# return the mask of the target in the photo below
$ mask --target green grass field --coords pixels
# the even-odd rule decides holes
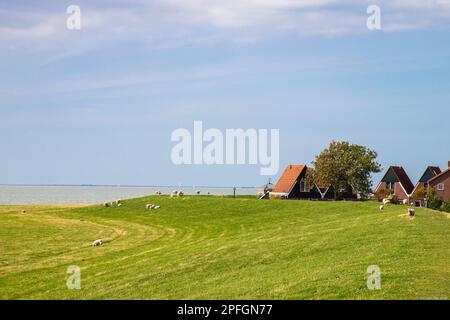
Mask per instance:
[[[251,198],[193,197],[174,198],[164,197],[147,197],[123,202],[123,206],[107,208],[100,206],[77,207],[37,206],[0,206],[0,299],[448,299],[450,295],[450,215],[425,209],[417,209],[415,218],[407,217],[405,206],[390,206],[380,213],[378,202],[357,202],[263,201]],[[366,270],[369,265],[378,265],[381,270],[381,290],[368,290],[366,286]],[[66,285],[67,269],[71,264],[81,267],[81,290],[69,290]],[[150,211],[145,209],[145,203],[161,204],[161,209]],[[105,243],[100,247],[91,247],[92,241],[100,237]]]

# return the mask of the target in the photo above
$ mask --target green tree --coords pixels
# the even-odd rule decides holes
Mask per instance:
[[[376,161],[377,153],[369,148],[363,146],[352,144],[346,141],[332,141],[327,149],[323,150],[315,159],[312,163],[314,168],[314,179],[322,184],[333,186],[335,200],[343,193],[348,192],[367,194],[371,192],[372,181],[370,175],[381,171],[381,165]]]

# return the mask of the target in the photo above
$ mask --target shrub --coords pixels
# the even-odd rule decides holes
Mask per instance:
[[[425,198],[427,194],[427,190],[426,189],[422,187],[422,188],[417,189],[412,196],[412,199],[415,200],[423,199]]]
[[[397,200],[396,196],[394,194],[393,190],[380,189],[373,193],[374,200],[375,199],[379,201],[380,201],[386,198],[392,201],[392,199]]]
[[[391,204],[399,204],[399,201],[396,195],[391,194],[391,196],[390,194],[387,198],[390,200]]]
[[[428,207],[431,209],[437,210],[441,210],[441,208],[443,204],[443,202],[437,193],[435,189],[432,189],[429,195],[428,200]]]
[[[448,203],[444,203],[442,206],[442,211],[444,211],[450,213],[450,202]]]
[[[386,189],[378,189],[378,190],[374,192],[373,196],[375,200],[380,201],[384,198],[386,197]]]

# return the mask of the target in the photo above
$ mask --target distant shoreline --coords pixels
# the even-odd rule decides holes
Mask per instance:
[[[0,182],[0,186],[15,187],[113,187],[128,188],[126,187],[135,188],[210,188],[214,189],[227,188],[235,188],[233,187],[244,189],[249,189],[260,188],[255,186],[218,186],[196,185],[180,185],[182,186],[176,185],[125,185],[93,184],[78,184],[80,185],[74,184],[1,184]]]
[[[187,195],[195,195],[199,194],[204,195],[256,195],[258,188],[250,187],[213,187],[191,186],[174,186],[110,185],[54,185],[7,184],[0,184],[0,204],[71,204],[75,203],[84,204],[91,204],[109,202],[118,199],[129,199],[152,195],[161,192],[164,194],[169,194],[174,190],[181,190]]]

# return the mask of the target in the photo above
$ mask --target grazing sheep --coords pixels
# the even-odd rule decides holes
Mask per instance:
[[[147,204],[146,207],[146,209],[151,209],[153,205],[154,204]]]
[[[184,194],[181,190],[179,193],[178,191],[178,196],[180,197],[184,196]]]
[[[174,197],[178,196],[178,191],[173,191],[170,195],[170,197]]]
[[[122,200],[119,199],[115,201],[116,205],[117,205],[121,204]]]
[[[109,203],[106,202],[102,205],[105,207],[109,207]]]
[[[156,205],[152,208],[155,209],[159,209],[161,207],[158,205]]]
[[[391,203],[392,202],[388,199],[383,199],[383,205],[386,205]]]
[[[196,191],[196,194],[199,195],[200,195],[200,191]]]
[[[95,240],[92,244],[92,246],[101,246],[103,243],[104,242],[100,239]]]
[[[384,205],[380,205],[379,209],[382,210],[384,210]]]
[[[408,208],[408,214],[410,217],[414,217],[415,215],[415,210],[412,208]]]
[[[122,203],[118,203],[117,207],[118,205],[118,207],[122,206]]]
[[[160,191],[156,191],[155,194],[158,195],[162,195],[162,192]]]

